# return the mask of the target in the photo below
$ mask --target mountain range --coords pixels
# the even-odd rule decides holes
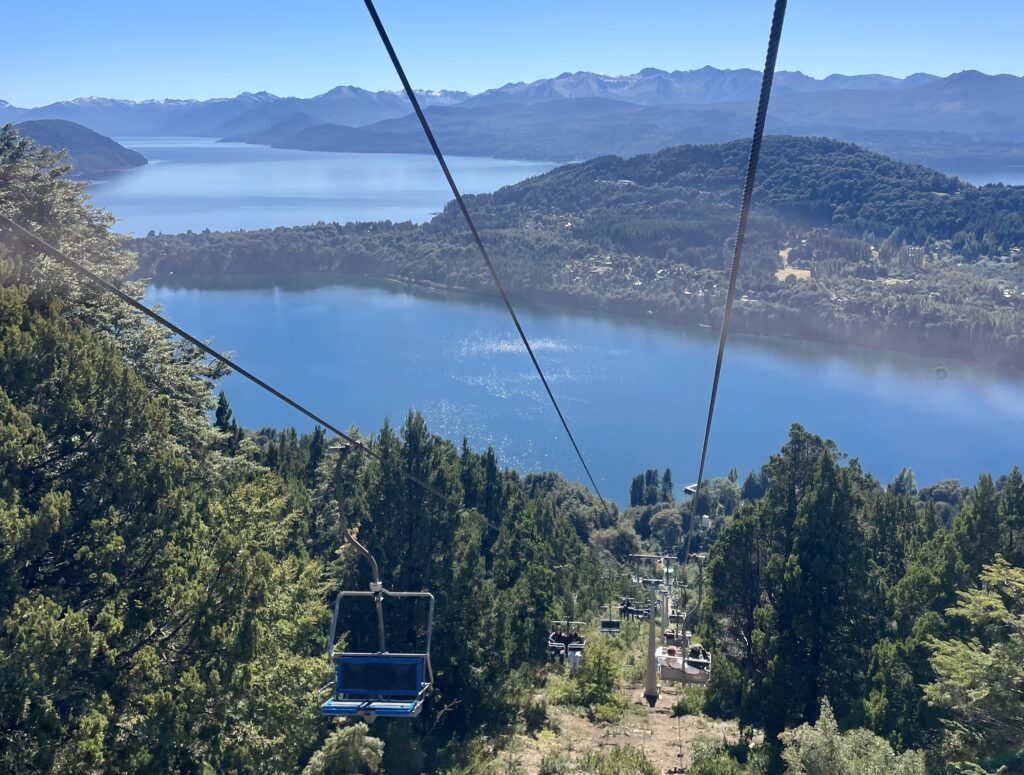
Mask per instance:
[[[693,91],[688,102],[648,104],[598,96],[579,96],[535,102],[559,86],[556,82],[524,88],[513,84],[503,96],[484,94],[452,106],[429,107],[427,114],[442,146],[454,154],[573,161],[607,154],[630,155],[687,143],[723,142],[747,136],[751,128],[757,84],[749,78],[753,71],[734,71],[719,79],[710,79],[704,91],[707,102],[697,102]],[[838,82],[849,88],[809,90],[782,89],[774,96],[767,126],[770,133],[832,137],[857,143],[901,159],[953,170],[966,162],[1024,163],[1024,78],[986,75],[969,71],[942,78],[921,76],[893,82],[867,76]],[[410,115],[358,128],[327,124],[299,128],[279,127],[256,137],[241,135],[230,139],[273,144],[280,147],[330,151],[379,152],[429,152],[415,117]],[[566,93],[583,94],[589,89],[574,77],[581,89]],[[782,78],[781,83],[803,84],[803,80]],[[651,78],[630,83],[651,85]],[[716,95],[730,100],[714,101]]]
[[[669,72],[651,68],[624,77],[577,72],[527,83],[512,83],[474,95],[455,91],[418,93],[444,148],[453,154],[568,161],[608,154],[626,155],[652,151],[680,143],[723,142],[749,134],[761,73],[749,69],[727,70],[705,67],[697,70]],[[929,163],[941,169],[970,162],[1024,163],[1024,78],[967,71],[943,77],[920,73],[902,79],[883,75],[833,75],[820,79],[784,70],[776,74],[768,131],[775,133],[828,136],[855,142],[909,161]],[[115,137],[175,135],[202,136],[289,148],[362,152],[430,152],[404,94],[342,86],[312,98],[280,97],[264,92],[210,100],[133,101],[85,98],[25,110],[0,101],[0,121],[60,117]]]
[[[37,108],[23,109],[0,100],[0,122],[58,118],[81,124],[103,134],[117,137],[140,136],[181,136],[218,137],[266,129],[294,116],[303,115],[310,123],[337,123],[349,125],[362,125],[404,115],[411,111],[407,97],[393,92],[372,92],[352,86],[340,86],[314,98],[279,97],[268,92],[244,93],[232,98],[219,98],[202,101],[177,99],[137,101],[90,97],[59,102]],[[469,96],[465,92],[419,92],[419,99],[427,106],[455,104]]]
[[[510,83],[496,89],[491,89],[464,101],[465,105],[530,104],[568,98],[608,98],[644,105],[697,104],[751,100],[756,98],[760,90],[761,73],[751,69],[722,70],[707,66],[696,70],[668,72],[654,68],[647,68],[633,75],[609,76],[586,72],[564,73],[554,78],[525,83]],[[816,79],[799,72],[781,71],[775,77],[773,88],[775,94],[852,90],[877,90],[919,85],[938,78],[932,75],[921,73],[902,79],[881,75],[831,75],[823,79]]]

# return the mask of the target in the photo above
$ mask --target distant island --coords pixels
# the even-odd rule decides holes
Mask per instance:
[[[93,179],[124,170],[147,164],[147,160],[142,154],[124,147],[115,141],[77,123],[59,119],[42,119],[28,121],[15,125],[19,132],[39,143],[57,150],[67,150],[71,167],[70,175],[78,178]]]
[[[1024,295],[1021,290],[1024,237],[1024,187],[996,185],[977,187],[927,168],[900,162],[847,143],[821,138],[771,137],[766,139],[734,315],[736,331],[837,342],[908,352],[979,359],[1024,367]],[[743,141],[717,145],[682,146],[626,159],[608,156],[565,166],[490,194],[466,198],[501,273],[516,299],[693,325],[714,325],[720,319],[747,147]],[[319,277],[326,284],[341,275],[379,278],[481,295],[494,291],[457,210],[451,204],[429,223],[350,223],[219,233],[153,234],[135,241],[142,272],[158,281],[203,285],[241,276],[274,285],[282,275]]]
[[[563,162],[610,154],[628,156],[683,144],[724,142],[748,136],[760,78],[757,70],[704,68],[672,72],[651,68],[620,76],[586,72],[566,73],[528,83],[511,83],[473,95],[457,91],[420,91],[418,95],[443,146],[449,154]],[[836,137],[903,160],[956,172],[968,165],[1024,165],[1024,77],[967,71],[941,77],[920,72],[902,79],[883,75],[833,75],[819,79],[797,72],[777,72],[767,130],[773,134]],[[0,122],[58,118],[73,121],[110,136],[198,136],[304,150],[429,153],[405,94],[341,86],[311,98],[281,97],[264,91],[211,100],[130,100],[82,98],[34,108],[20,108],[0,101]]]

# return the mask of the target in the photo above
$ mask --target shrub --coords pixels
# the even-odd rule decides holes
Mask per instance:
[[[568,775],[571,771],[571,763],[569,755],[564,751],[559,750],[546,753],[542,757],[537,775]]]
[[[704,698],[703,710],[706,714],[715,718],[729,719],[739,716],[742,693],[742,677],[738,668],[726,658],[720,657],[715,660]]]
[[[704,691],[695,687],[683,686],[679,698],[673,706],[672,713],[673,718],[690,715],[697,715],[701,713],[704,707],[705,697]]]
[[[828,699],[822,699],[819,720],[814,724],[804,724],[779,736],[785,746],[782,755],[788,771],[794,775],[925,775],[926,771],[923,755],[918,751],[911,750],[897,755],[884,739],[865,729],[854,729],[847,732],[840,732]]]
[[[599,704],[592,707],[590,714],[591,720],[597,723],[613,724],[621,720],[624,712],[623,707],[619,704]]]
[[[591,751],[583,755],[579,760],[577,764],[579,770],[587,775],[658,775],[658,770],[641,750],[631,745],[613,747],[607,754],[597,751]]]

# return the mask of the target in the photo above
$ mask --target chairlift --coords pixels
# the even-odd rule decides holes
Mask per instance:
[[[582,636],[570,640],[570,635],[567,631],[571,625],[575,629],[586,624],[586,622],[565,620],[553,620],[554,629],[550,634],[548,638],[549,653],[553,656],[562,656],[569,653],[577,652],[583,654],[586,644],[586,638]],[[563,630],[560,636],[559,629]]]
[[[608,618],[602,618],[600,624],[600,632],[603,634],[610,634],[608,635],[619,634],[621,631],[621,620],[612,617],[612,606],[610,605],[606,607]]]
[[[373,577],[368,590],[353,591],[341,590],[336,597],[328,642],[328,658],[334,670],[334,682],[323,689],[331,689],[330,697],[321,705],[321,714],[331,717],[356,717],[371,721],[378,717],[395,718],[413,718],[420,713],[426,694],[434,683],[430,655],[434,608],[434,596],[428,592],[395,592],[385,589],[379,578],[378,566],[372,555],[351,535],[346,534],[348,541],[356,546],[370,561]],[[384,624],[383,607],[384,599],[425,599],[428,603],[424,651],[397,654],[388,650]],[[335,651],[342,600],[349,598],[372,598],[376,613],[378,650],[373,652]]]
[[[689,559],[697,565],[698,571],[697,588],[698,598],[696,606],[689,611],[684,611],[678,617],[670,615],[670,621],[677,625],[671,647],[666,634],[666,645],[658,650],[659,673],[664,681],[698,685],[706,685],[710,679],[711,657],[703,645],[692,640],[692,632],[685,628],[685,637],[679,638],[681,628],[697,617],[702,610],[704,573],[708,560],[706,553],[694,553],[689,555]]]
[[[683,664],[684,674],[683,682],[688,684],[705,685],[710,680],[711,664],[711,656],[701,644],[691,641]]]
[[[631,597],[623,597],[619,608],[620,616],[624,616],[632,620],[647,620],[650,615],[649,605],[642,603]]]

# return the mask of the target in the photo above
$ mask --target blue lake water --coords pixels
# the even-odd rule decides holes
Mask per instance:
[[[393,288],[339,285],[312,290],[188,290],[152,287],[148,300],[161,304],[173,320],[235,354],[238,361],[342,428],[355,424],[368,433],[377,429],[385,416],[400,425],[409,406],[422,411],[433,430],[458,441],[465,434],[476,448],[494,444],[504,464],[525,470],[554,469],[575,480],[584,477],[502,306]],[[783,443],[792,421],[833,440],[884,482],[906,465],[913,467],[922,485],[946,477],[972,482],[980,471],[1005,472],[1015,463],[1024,463],[1024,387],[1018,375],[1003,375],[980,366],[808,343],[733,337],[729,344],[709,458],[710,475],[723,475],[732,465],[744,472],[759,466]],[[627,500],[630,477],[647,467],[672,467],[677,482],[695,478],[716,343],[715,331],[679,329],[623,320],[522,308],[523,323],[603,492],[618,501]],[[304,417],[234,375],[223,382],[240,423],[253,429],[265,425],[311,427]]]
[[[327,153],[281,149],[235,143],[220,143],[208,138],[118,138],[122,144],[142,153],[150,163],[89,186],[94,203],[118,215],[118,231],[144,235],[150,230],[168,233],[204,230],[231,230],[300,225],[324,221],[427,220],[451,199],[451,194],[432,155]],[[489,192],[553,168],[551,163],[451,157],[449,164],[464,194]]]
[[[340,426],[375,431],[386,416],[398,425],[410,406],[423,412],[433,430],[459,441],[465,434],[477,448],[493,443],[505,464],[527,470],[554,469],[575,480],[583,475],[502,306],[463,299],[366,285],[337,285],[318,289],[208,290],[150,288],[149,301],[161,304],[173,320],[236,355],[238,361]],[[973,481],[980,471],[1004,472],[1024,459],[1024,386],[1019,374],[1007,375],[986,367],[816,344],[732,337],[729,345],[710,452],[710,475],[757,468],[783,443],[792,421],[830,438],[887,482],[904,464],[914,468],[922,484],[949,477]],[[426,220],[450,199],[432,156],[325,154],[181,138],[126,140],[152,162],[90,187],[96,204],[114,211],[123,232],[253,228],[337,220]],[[678,483],[695,477],[717,332],[699,329],[677,329],[624,320],[522,308],[522,319],[603,492],[621,503],[633,474],[649,467],[672,467]],[[240,422],[251,429],[269,425],[310,428],[304,417],[231,375],[223,383]],[[453,158],[454,173],[466,192],[488,192],[550,168],[551,164]],[[978,182],[1008,177],[1003,173],[964,170],[961,174]]]
[[[988,183],[1002,183],[1008,185],[1024,185],[1024,165],[1004,165],[1000,166],[994,165],[985,166],[973,165],[960,165],[953,163],[942,171],[947,174],[955,176],[975,185],[984,185]]]

